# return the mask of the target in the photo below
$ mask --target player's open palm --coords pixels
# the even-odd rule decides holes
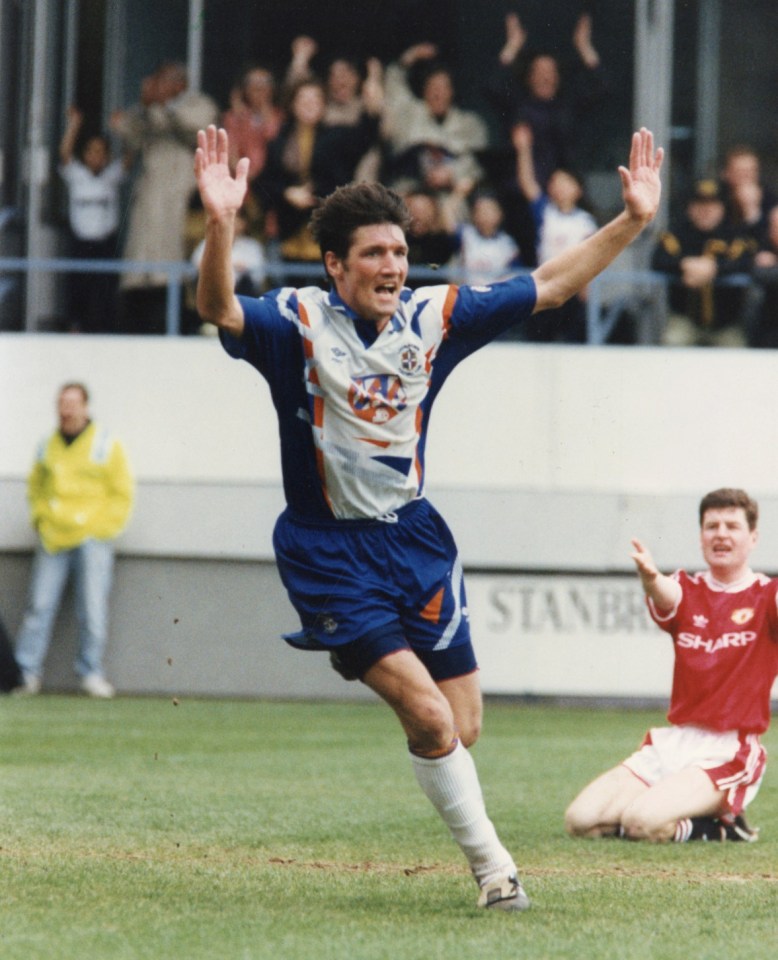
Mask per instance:
[[[638,538],[633,538],[631,542],[633,549],[631,557],[635,563],[639,573],[648,578],[654,578],[660,573],[650,552],[646,546]]]
[[[633,134],[630,153],[629,168],[618,167],[622,182],[623,197],[627,210],[632,216],[645,221],[651,220],[657,211],[661,194],[661,185],[660,174],[664,153],[662,147],[654,151],[653,134],[644,127],[638,132]]]
[[[194,169],[199,191],[206,213],[217,218],[236,212],[242,205],[247,191],[248,158],[243,158],[238,161],[234,177],[229,165],[228,137],[226,131],[211,125],[205,130],[198,131],[197,139],[198,145],[195,154]]]

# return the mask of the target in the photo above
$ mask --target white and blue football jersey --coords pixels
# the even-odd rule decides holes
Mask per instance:
[[[382,516],[423,495],[426,429],[433,400],[453,366],[508,327],[527,318],[534,308],[536,293],[532,277],[524,276],[487,287],[442,285],[403,291],[398,312],[379,334],[374,324],[361,320],[336,294],[315,287],[277,289],[257,299],[240,297],[246,323],[240,339],[222,333],[222,342],[229,355],[249,361],[267,379],[279,419],[283,476],[286,499],[296,516],[318,519],[361,519]]]

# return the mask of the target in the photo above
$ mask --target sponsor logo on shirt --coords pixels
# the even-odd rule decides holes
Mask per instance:
[[[677,646],[688,649],[701,650],[711,655],[721,649],[745,647],[756,640],[758,634],[754,631],[739,631],[737,632],[727,632],[716,638],[705,638],[698,634],[687,632],[678,633]]]
[[[353,378],[349,387],[348,398],[351,408],[357,417],[372,423],[385,423],[407,407],[407,395],[400,380],[396,375],[384,374]]]

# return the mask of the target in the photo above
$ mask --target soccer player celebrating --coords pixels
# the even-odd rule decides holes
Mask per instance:
[[[574,836],[595,837],[619,835],[636,840],[684,842],[691,839],[755,841],[758,834],[748,827],[742,812],[758,791],[765,770],[766,754],[759,737],[769,726],[771,688],[778,671],[778,581],[750,571],[749,556],[757,542],[758,505],[743,490],[723,488],[706,494],[699,506],[702,555],[709,569],[693,575],[680,571],[671,576],[660,574],[647,548],[638,540],[633,540],[633,558],[643,585],[652,619],[674,639],[675,663],[668,726],[649,730],[641,747],[621,764],[596,778],[575,799],[566,813],[566,829]]]
[[[361,183],[339,188],[314,209],[312,227],[332,290],[280,288],[254,300],[234,295],[231,255],[235,216],[245,195],[248,160],[241,159],[231,174],[227,133],[212,126],[198,134],[195,171],[206,217],[206,240],[196,298],[201,318],[218,326],[226,352],[251,364],[267,379],[279,421],[283,478],[287,507],[275,524],[274,547],[280,573],[303,629],[287,638],[295,647],[329,650],[336,670],[369,686],[394,710],[405,733],[417,780],[463,851],[480,888],[479,906],[501,910],[524,910],[529,904],[514,863],[487,815],[469,747],[480,733],[482,704],[470,634],[461,564],[450,531],[424,495],[425,437],[432,403],[448,374],[459,361],[532,313],[562,304],[603,270],[653,219],[659,202],[662,154],[645,128],[633,136],[629,167],[619,167],[625,210],[591,237],[528,275],[485,287],[436,286],[406,289],[408,212],[400,196],[379,184]]]

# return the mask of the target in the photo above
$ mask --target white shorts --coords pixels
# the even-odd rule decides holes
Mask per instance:
[[[715,787],[725,795],[721,812],[737,816],[756,796],[765,771],[767,754],[757,734],[742,734],[736,731],[720,733],[692,725],[655,728],[649,730],[640,748],[622,763],[627,769],[650,787],[668,775],[695,765],[706,772]]]

